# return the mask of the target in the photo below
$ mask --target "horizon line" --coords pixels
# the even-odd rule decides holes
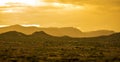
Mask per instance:
[[[102,31],[107,30],[116,32],[120,32],[120,31],[118,31],[107,29],[103,29],[91,30],[85,31],[80,29],[80,27],[71,26],[67,26],[63,27],[64,26],[58,27],[59,26],[55,27],[50,26],[52,27],[48,26],[50,27],[45,26],[47,27],[43,26],[39,25],[41,24],[17,24],[9,25],[5,24],[7,25],[0,25],[0,29],[1,28],[12,26],[18,25],[24,27],[30,27],[43,28],[71,28],[69,27],[74,28],[75,28],[83,32],[88,32],[95,31],[99,31],[104,30]]]

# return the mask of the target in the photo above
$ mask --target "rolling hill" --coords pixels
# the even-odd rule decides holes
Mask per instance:
[[[55,36],[64,36],[77,37],[93,37],[105,35],[110,35],[116,32],[107,30],[102,30],[87,32],[83,32],[76,28],[72,27],[65,27],[61,28],[51,27],[47,28],[39,27],[40,28],[36,27],[24,27],[20,25],[11,25],[13,26],[4,27],[0,28],[0,33],[8,32],[9,31],[16,31],[21,32],[25,34],[29,34],[28,35],[38,31],[43,31],[47,33],[48,34]]]

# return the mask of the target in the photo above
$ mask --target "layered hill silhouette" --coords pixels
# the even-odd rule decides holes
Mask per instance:
[[[1,40],[2,38],[5,39],[9,39],[10,40],[11,39],[16,40],[14,39],[18,40],[19,40],[19,39],[24,41],[24,39],[34,39],[32,40],[36,39],[40,39],[39,40],[43,39],[48,40],[52,39],[55,40],[56,39],[61,40],[61,39],[65,40],[65,39],[69,40],[73,39],[74,40],[84,40],[82,39],[87,40],[94,40],[98,41],[99,40],[103,41],[103,40],[116,41],[114,40],[119,41],[120,41],[120,33],[115,33],[110,35],[106,35],[94,37],[90,37],[86,38],[87,37],[83,38],[76,38],[68,36],[64,36],[58,37],[60,36],[54,36],[50,35],[43,31],[41,31],[35,32],[29,35],[27,35],[23,33],[15,31],[8,31],[10,32],[1,33],[0,36]]]
[[[120,33],[116,33],[109,35],[95,37],[81,38],[76,38],[67,36],[63,36],[59,37],[50,35],[44,32],[45,31],[34,32],[33,34],[27,35],[23,33],[15,31],[11,31],[4,33],[0,34],[0,41],[11,41],[9,42],[14,41],[18,41],[16,42],[20,41],[24,42],[22,41],[26,42],[25,41],[29,42],[27,41],[31,42],[42,41],[47,42],[45,41],[51,42],[55,42],[53,41],[58,42],[66,42],[71,41],[76,42],[74,41],[81,42],[81,41],[84,42],[92,42],[90,43],[95,42],[101,42],[99,43],[105,42],[109,42],[115,45],[119,44],[118,45],[119,46],[120,46],[119,43],[120,43]]]
[[[110,35],[116,32],[107,30],[102,30],[87,32],[83,32],[76,28],[72,27],[65,27],[61,28],[51,27],[47,28],[39,27],[26,27],[19,25],[11,25],[13,26],[4,27],[0,28],[0,33],[6,33],[4,32],[14,31],[21,32],[28,35],[38,31],[43,31],[47,33],[48,34],[55,36],[64,36],[77,37],[93,37],[106,35]]]

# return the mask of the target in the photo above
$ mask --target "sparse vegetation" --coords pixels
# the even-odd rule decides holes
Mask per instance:
[[[1,34],[0,35],[0,61],[3,62],[120,62],[120,33],[117,33],[109,36],[105,36],[90,38],[72,38],[64,36],[65,37],[57,37],[51,36],[43,32],[38,32],[31,35],[25,35],[21,33],[13,31],[5,33]]]

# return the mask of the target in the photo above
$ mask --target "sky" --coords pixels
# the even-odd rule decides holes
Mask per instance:
[[[6,25],[23,24],[35,25],[37,26],[39,25],[43,27],[74,27],[78,28],[83,31],[87,31],[104,30],[113,30],[119,32],[120,32],[120,0],[3,0],[5,1],[0,1],[0,26]]]

